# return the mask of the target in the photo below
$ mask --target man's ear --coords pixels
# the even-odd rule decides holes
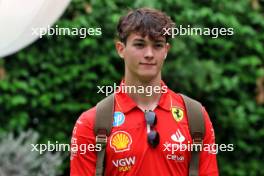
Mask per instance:
[[[166,52],[164,58],[165,60],[167,56],[168,51],[169,53],[170,47],[171,47],[169,43],[166,43]]]
[[[118,40],[115,44],[116,49],[118,54],[121,58],[124,58],[124,54],[125,44],[123,42],[119,41]]]

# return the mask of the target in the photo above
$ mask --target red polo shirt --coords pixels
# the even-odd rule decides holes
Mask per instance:
[[[111,135],[108,139],[106,150],[106,161],[105,174],[108,176],[120,175],[133,176],[137,175],[144,176],[187,176],[191,154],[191,152],[182,148],[176,148],[177,144],[190,144],[192,140],[189,131],[185,106],[181,96],[169,89],[165,89],[168,91],[162,94],[157,107],[154,109],[157,119],[157,123],[154,128],[160,135],[160,144],[155,148],[150,147],[147,141],[147,127],[143,111],[137,107],[136,103],[125,93],[120,92],[115,94],[115,110],[113,126]],[[71,153],[71,176],[94,176],[96,164],[96,150],[100,150],[100,146],[95,146],[95,138],[93,130],[96,110],[94,106],[93,108],[85,112],[79,117],[73,130],[72,142],[72,146],[79,146],[79,150]],[[199,176],[218,176],[218,172],[216,154],[206,151],[201,151],[199,161]],[[204,144],[214,144],[215,141],[213,128],[208,115],[204,108],[202,109],[205,121],[205,131]],[[178,115],[172,113],[176,111]]]

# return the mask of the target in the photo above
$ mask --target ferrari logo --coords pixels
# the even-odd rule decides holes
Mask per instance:
[[[177,122],[181,121],[183,118],[184,117],[183,110],[177,107],[172,107],[171,110],[173,117]]]

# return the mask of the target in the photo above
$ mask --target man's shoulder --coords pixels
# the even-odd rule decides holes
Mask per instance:
[[[171,97],[173,102],[172,103],[173,105],[184,106],[184,102],[182,96],[181,97],[180,93],[176,92],[172,91],[174,90],[168,89],[170,97]]]
[[[95,106],[83,112],[80,116],[76,122],[76,124],[77,124],[90,127],[91,128],[93,128],[96,114],[96,108]]]
[[[82,113],[77,120],[73,129],[72,136],[72,143],[80,145],[81,144],[94,143],[94,134],[93,130],[94,126],[94,122],[96,111],[95,107],[92,108],[87,110]]]
[[[184,105],[184,100],[182,95],[184,95],[188,97],[193,100],[198,101],[200,103],[201,103],[202,107],[204,108],[201,102],[199,100],[192,97],[188,95],[181,93],[177,92],[177,93],[170,89],[169,92],[170,90],[170,94],[173,100],[178,102],[179,103]]]

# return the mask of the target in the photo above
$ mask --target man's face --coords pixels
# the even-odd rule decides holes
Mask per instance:
[[[129,75],[126,76],[132,76],[137,77],[137,79],[143,80],[147,81],[159,76],[164,60],[166,57],[170,45],[166,42],[165,37],[160,37],[152,41],[148,36],[143,37],[139,34],[131,33],[127,39],[126,44],[117,41],[116,47],[119,54],[125,61],[125,73]]]

